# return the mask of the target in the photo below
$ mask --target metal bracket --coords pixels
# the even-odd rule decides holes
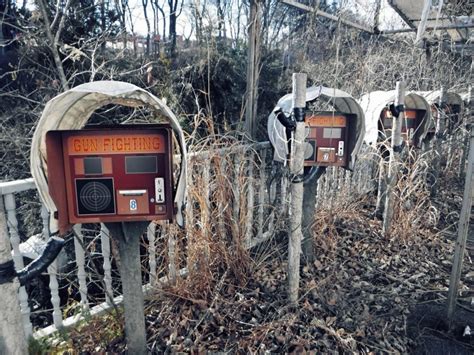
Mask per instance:
[[[305,179],[305,175],[303,174],[297,174],[299,175],[294,175],[290,176],[290,179],[291,183],[297,184],[298,183],[304,183]]]
[[[292,116],[288,116],[280,109],[282,108],[278,108],[275,112],[276,119],[287,129],[294,131],[296,128],[296,122]]]
[[[7,283],[12,282],[17,275],[15,269],[13,260],[8,260],[0,265],[0,285],[3,284]]]
[[[401,104],[396,106],[394,105],[390,105],[390,110],[393,116],[398,118],[400,114],[400,113],[405,111],[405,106]]]
[[[293,115],[295,122],[304,122],[305,120],[305,107],[294,107],[293,110]]]

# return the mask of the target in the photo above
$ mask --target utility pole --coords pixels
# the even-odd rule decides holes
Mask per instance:
[[[296,123],[296,127],[292,141],[291,158],[290,162],[291,182],[290,224],[290,230],[288,252],[288,269],[289,291],[289,299],[291,303],[296,304],[298,300],[300,271],[300,262],[302,231],[302,219],[303,197],[304,189],[302,181],[295,181],[295,177],[303,175],[304,169],[304,152],[305,126],[306,88],[307,75],[303,73],[293,73],[293,113]]]
[[[398,81],[396,84],[396,96],[394,104],[395,108],[397,114],[393,115],[392,126],[391,148],[389,161],[388,174],[388,179],[385,204],[383,219],[383,234],[386,235],[390,229],[393,216],[394,200],[394,189],[396,185],[399,169],[400,157],[403,144],[401,133],[402,123],[404,119],[404,109],[405,86],[404,82]]]
[[[28,354],[28,348],[22,318],[18,296],[19,284],[11,254],[11,248],[8,231],[3,200],[3,196],[0,195],[0,294],[2,298],[0,309],[0,354]]]

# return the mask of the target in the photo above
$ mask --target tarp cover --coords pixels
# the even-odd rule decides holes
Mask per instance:
[[[349,169],[353,169],[357,155],[361,147],[365,133],[365,120],[363,110],[354,98],[349,94],[341,90],[319,86],[313,86],[306,89],[306,100],[307,104],[317,100],[321,100],[333,106],[336,111],[341,113],[352,114],[356,115],[356,132],[350,132],[350,141],[354,143],[350,158],[349,165]],[[280,108],[288,116],[292,110],[292,92],[281,98],[269,116],[267,126],[269,138],[274,148],[274,160],[285,163],[288,152],[288,140],[285,127],[276,119],[275,113]]]
[[[441,94],[441,90],[435,90],[433,91],[421,91],[415,92],[418,94],[422,96],[427,100],[430,105],[437,104],[439,104]],[[461,96],[459,94],[451,92],[446,92],[445,95],[444,103],[450,105],[457,105],[462,107],[463,105],[463,100]]]
[[[469,91],[465,92],[463,92],[459,94],[463,101],[465,105],[469,105],[470,99],[470,95],[471,95]]]
[[[370,145],[375,146],[378,138],[378,124],[380,116],[384,108],[395,102],[396,94],[396,90],[390,91],[376,91],[363,95],[359,101],[360,105],[365,112],[366,126],[365,142]],[[416,145],[420,145],[426,134],[430,125],[431,115],[430,104],[421,96],[413,92],[410,92],[405,95],[404,102],[406,109],[412,109],[425,110],[425,116],[422,123],[419,141]]]
[[[132,107],[146,106],[152,109],[162,117],[168,120],[178,140],[181,152],[181,169],[175,199],[178,209],[176,219],[178,225],[183,226],[183,215],[186,193],[186,177],[187,171],[186,160],[187,152],[183,132],[175,115],[163,102],[152,94],[132,84],[116,81],[97,81],[80,85],[53,98],[47,103],[33,135],[30,160],[32,175],[39,192],[40,196],[50,213],[50,232],[55,233],[58,229],[57,220],[52,217],[57,209],[49,194],[47,179],[46,140],[46,133],[51,130],[69,130],[80,129],[84,127],[95,110],[109,104],[114,104]]]

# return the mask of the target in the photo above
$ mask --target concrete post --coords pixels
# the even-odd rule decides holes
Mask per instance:
[[[289,299],[291,303],[297,303],[298,299],[299,287],[301,243],[302,237],[302,218],[303,196],[304,191],[303,182],[292,182],[291,187],[290,224],[288,267],[289,293]],[[305,130],[304,121],[304,109],[306,105],[306,84],[307,78],[306,74],[300,73],[293,73],[293,108],[297,122],[293,140],[292,154],[290,164],[291,175],[295,176],[303,174],[304,168],[304,134]]]
[[[405,86],[403,82],[396,82],[396,92],[395,107],[400,110],[397,118],[394,114],[392,125],[391,149],[389,162],[388,175],[388,180],[384,212],[383,225],[383,233],[384,235],[389,232],[393,216],[394,200],[394,195],[393,191],[396,185],[400,162],[400,157],[403,144],[401,133],[402,123],[405,115],[404,108]]]
[[[146,333],[144,315],[144,298],[142,288],[142,283],[140,257],[140,241],[141,237],[148,227],[148,222],[121,222],[116,223],[105,223],[113,237],[118,240],[120,259],[120,272],[122,284],[122,288],[125,322],[125,332],[126,336],[128,353],[133,354],[142,355],[147,354],[146,339]]]
[[[0,354],[28,354],[28,348],[22,320],[18,295],[19,285],[18,279],[15,276],[10,282],[0,283],[0,293],[2,300],[0,310]],[[0,266],[5,266],[8,262],[13,269],[13,262],[11,254],[11,249],[3,201],[3,196],[0,195]]]

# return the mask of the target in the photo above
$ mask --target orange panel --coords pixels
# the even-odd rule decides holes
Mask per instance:
[[[78,175],[84,175],[85,173],[84,166],[84,162],[83,158],[78,158],[74,159],[74,166],[75,174]]]
[[[306,118],[306,123],[311,126],[337,127],[346,127],[346,117],[341,115],[318,115],[316,116],[310,116]]]
[[[153,134],[116,135],[110,134],[106,135],[77,135],[67,138],[67,150],[70,155],[92,155],[101,154],[148,153],[164,153],[166,148],[163,135]]]
[[[148,192],[145,192],[139,195],[127,194],[122,193],[118,189],[117,194],[117,211],[119,215],[144,214],[149,214],[149,209]]]
[[[416,119],[417,111],[415,110],[406,110],[405,113],[405,117],[408,119]]]
[[[112,174],[112,159],[109,157],[105,157],[103,158],[102,159],[102,166],[103,174]]]
[[[333,163],[336,161],[335,150],[334,148],[318,148],[317,157],[317,162],[326,163]]]

